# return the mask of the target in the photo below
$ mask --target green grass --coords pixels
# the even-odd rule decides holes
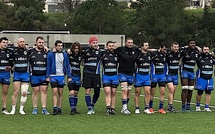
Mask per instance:
[[[148,134],[163,133],[167,134],[172,133],[182,134],[189,133],[189,134],[214,133],[215,127],[213,127],[215,123],[214,116],[215,116],[215,112],[207,113],[206,112],[168,113],[164,115],[157,113],[150,115],[143,114],[139,115],[134,115],[134,103],[133,99],[134,97],[132,94],[129,103],[129,108],[133,114],[127,116],[120,114],[121,106],[121,94],[117,92],[117,101],[116,110],[119,114],[115,116],[104,116],[105,110],[104,93],[103,89],[101,92],[101,96],[96,105],[96,115],[86,115],[87,109],[85,102],[84,95],[84,90],[82,87],[79,94],[78,109],[81,113],[80,115],[69,115],[70,111],[68,100],[68,90],[65,86],[64,92],[64,96],[63,109],[64,115],[59,115],[55,116],[49,115],[41,115],[41,105],[40,101],[38,107],[39,111],[39,115],[32,115],[32,106],[31,95],[28,96],[28,100],[26,104],[25,110],[27,114],[22,116],[18,113],[18,109],[15,115],[0,115],[0,132],[3,134],[8,134],[21,133],[25,134],[32,133],[40,134],[51,133],[56,134],[77,133],[86,134],[84,133],[92,134],[121,133],[125,134],[138,133],[146,133]],[[51,90],[49,88],[48,103],[47,108],[49,112],[52,112]],[[11,85],[8,97],[8,110],[11,110],[11,101],[12,87]],[[175,95],[175,99],[180,100],[181,87],[178,87]],[[174,103],[176,109],[179,110],[181,109],[181,104],[177,102]],[[154,107],[155,111],[158,107],[158,100],[155,98]],[[213,92],[212,93],[211,105],[215,105],[215,102]],[[194,91],[192,102],[195,102],[196,91]],[[143,109],[143,97],[141,97],[141,109]],[[165,101],[165,109],[167,105],[167,101]],[[156,96],[158,96],[158,89],[156,92]],[[202,102],[204,102],[204,96],[203,94]],[[192,106],[193,110],[195,107],[193,104]],[[20,107],[18,105],[17,109]]]

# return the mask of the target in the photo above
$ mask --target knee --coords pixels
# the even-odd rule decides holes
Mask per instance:
[[[201,96],[203,94],[204,90],[198,90],[197,93],[197,95]]]

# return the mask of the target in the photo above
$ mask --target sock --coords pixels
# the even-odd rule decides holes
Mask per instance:
[[[163,107],[164,101],[161,101],[160,99],[159,109],[162,109]]]
[[[86,94],[85,96],[85,100],[88,107],[91,107],[91,96]]]
[[[15,111],[16,107],[16,105],[12,105],[12,111]]]
[[[20,105],[20,111],[23,111],[24,107],[23,105]]]
[[[190,103],[186,103],[186,106],[189,107],[190,107]]]
[[[126,104],[127,104],[127,99],[121,99],[123,105]]]
[[[205,108],[209,108],[209,105],[205,104]]]
[[[94,88],[94,92],[93,99],[92,103],[95,104],[96,104],[97,101],[100,95],[100,88]]]
[[[111,109],[110,106],[106,106],[106,109],[109,110]]]
[[[53,111],[58,111],[58,107],[53,107]]]
[[[6,110],[6,108],[2,107],[2,111]]]
[[[78,97],[76,96],[74,96],[74,102],[75,108],[77,105],[78,101]]]
[[[153,100],[150,100],[149,104],[149,108],[153,108]]]
[[[168,104],[168,106],[169,108],[173,108],[173,104]]]
[[[200,103],[196,103],[196,107],[200,107]]]
[[[185,109],[186,107],[186,105],[184,104],[182,104],[182,109]]]
[[[135,109],[139,109],[139,107],[135,107]]]
[[[75,103],[74,99],[74,95],[70,95],[69,97],[69,101],[71,109],[74,109]]]
[[[130,98],[127,98],[127,105],[129,102]]]
[[[145,110],[148,109],[149,109],[149,105],[145,105]]]

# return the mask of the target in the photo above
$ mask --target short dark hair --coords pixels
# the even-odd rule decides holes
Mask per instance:
[[[8,38],[6,37],[1,37],[0,39],[0,43],[1,42],[4,40],[8,41]]]
[[[109,43],[115,43],[112,41],[108,41],[106,44],[107,47]]]
[[[171,41],[171,45],[172,47],[175,43],[175,45],[179,45],[179,43],[175,41],[173,41],[172,43]]]
[[[144,43],[148,43],[148,41],[142,41],[140,46],[143,47],[144,45]]]
[[[166,47],[166,42],[162,42],[160,45],[160,48],[162,48]]]
[[[40,36],[39,35],[36,39],[36,43],[39,39],[44,40],[44,38]]]
[[[189,39],[187,43],[189,44],[191,41],[195,41],[196,44],[196,40],[192,38],[190,39]]]
[[[57,46],[57,45],[62,43],[62,41],[60,40],[56,40],[55,42],[55,46]]]

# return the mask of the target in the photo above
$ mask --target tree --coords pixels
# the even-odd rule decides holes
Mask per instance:
[[[5,3],[1,2],[0,3],[0,30],[4,30],[6,27],[7,26],[6,22],[7,22],[6,14],[8,7]]]
[[[198,29],[198,40],[201,45],[214,45],[215,41],[213,38],[214,38],[215,34],[215,26],[214,21],[215,23],[215,17],[214,13],[210,12],[210,8],[209,10],[208,6],[205,6],[204,11],[202,18],[199,22]]]
[[[45,5],[44,0],[14,0],[14,6],[12,7],[8,7],[10,8],[7,13],[7,17],[9,21],[7,21],[7,28],[5,29],[22,30],[45,30],[46,28],[45,21],[46,23],[46,18],[43,13],[44,5]]]
[[[71,13],[72,12],[73,12],[76,7],[80,4],[80,0],[63,0],[63,1],[62,5],[64,9],[65,7],[67,11]]]
[[[172,0],[167,2],[166,0],[150,0],[145,8],[142,8],[139,12],[139,16],[141,16],[138,22],[139,22],[140,31],[145,34],[146,39],[150,41],[153,45],[158,45],[162,42],[170,42],[175,40],[177,41],[180,34],[179,34],[182,29],[184,15],[184,11],[186,0]]]
[[[43,9],[45,8],[45,0],[13,0],[14,6],[17,7],[23,7],[30,8],[30,7],[34,8],[37,13],[43,13]]]
[[[69,25],[71,26],[72,33],[86,33],[101,34],[105,33],[108,34],[117,33],[121,33],[123,29],[123,23],[124,23],[122,19],[123,12],[119,9],[118,4],[119,3],[114,0],[92,0],[94,1],[89,1],[83,2],[80,6],[75,9],[74,14],[71,14],[71,16],[72,20],[71,20]]]

